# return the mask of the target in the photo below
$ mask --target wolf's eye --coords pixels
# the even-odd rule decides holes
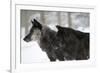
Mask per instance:
[[[31,29],[30,32],[33,32],[33,29]]]

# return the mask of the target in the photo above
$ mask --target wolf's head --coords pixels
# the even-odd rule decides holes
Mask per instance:
[[[32,20],[31,19],[32,26],[28,34],[27,34],[23,40],[27,42],[29,42],[33,40],[34,40],[34,41],[39,39],[41,34],[42,26],[36,19]]]

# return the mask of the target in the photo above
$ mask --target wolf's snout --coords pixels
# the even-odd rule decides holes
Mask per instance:
[[[26,38],[22,39],[27,42],[31,41],[31,39]]]

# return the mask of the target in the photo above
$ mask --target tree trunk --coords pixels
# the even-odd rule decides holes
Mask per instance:
[[[57,12],[58,21],[58,25],[61,25],[61,17],[60,12]]]
[[[71,16],[71,12],[68,12],[68,23],[69,27],[72,27],[72,21]]]

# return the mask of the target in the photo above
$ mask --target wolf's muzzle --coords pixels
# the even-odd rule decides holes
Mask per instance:
[[[31,39],[25,37],[23,40],[27,42],[31,41]]]

